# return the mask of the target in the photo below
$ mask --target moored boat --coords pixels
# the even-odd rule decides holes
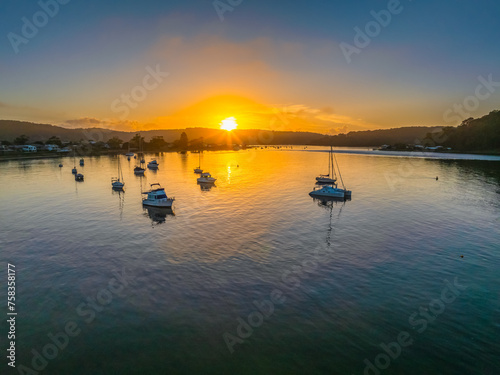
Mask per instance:
[[[165,192],[165,189],[161,187],[160,183],[154,183],[150,185],[150,191],[146,192],[143,192],[143,194],[146,194],[146,198],[143,199],[143,205],[147,206],[160,207],[168,208],[172,207],[173,201],[174,203],[175,198],[168,198]]]

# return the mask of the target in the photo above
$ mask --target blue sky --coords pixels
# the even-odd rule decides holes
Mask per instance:
[[[176,119],[176,113],[198,102],[216,95],[238,95],[304,120],[292,129],[330,132],[414,125],[457,125],[462,117],[453,108],[453,121],[445,120],[445,113],[475,93],[480,77],[492,76],[494,81],[500,81],[500,51],[496,46],[499,36],[500,4],[490,0],[470,1],[396,1],[277,1],[244,0],[225,13],[222,23],[212,1],[121,1],[71,0],[59,8],[26,44],[19,44],[17,54],[8,38],[9,32],[22,36],[23,16],[30,20],[42,9],[37,1],[3,0],[0,20],[0,118],[68,125],[65,121],[82,119],[82,126],[91,119],[100,126],[126,128],[183,126]],[[158,66],[170,75],[123,116],[112,109],[112,103],[141,84],[150,67]],[[340,47],[341,42],[355,46],[355,27],[365,30],[368,23],[374,22],[373,11],[386,13],[391,3],[400,9],[370,40],[348,63]],[[500,88],[470,107],[466,114],[477,117],[499,108]],[[217,125],[195,123],[199,126]],[[48,4],[56,0],[41,1]]]

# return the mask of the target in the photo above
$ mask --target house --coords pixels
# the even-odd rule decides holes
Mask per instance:
[[[23,152],[37,152],[37,148],[35,146],[31,145],[24,145],[22,149]]]

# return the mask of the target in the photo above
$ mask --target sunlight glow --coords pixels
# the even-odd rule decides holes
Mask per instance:
[[[221,121],[220,125],[220,129],[226,130],[229,131],[236,129],[238,125],[236,122],[236,120],[234,117],[230,117]]]

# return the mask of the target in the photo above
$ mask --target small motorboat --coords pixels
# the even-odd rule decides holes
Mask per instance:
[[[75,176],[75,181],[84,181],[84,175],[79,173],[78,172]]]
[[[197,177],[197,182],[202,183],[214,183],[217,179],[211,176],[211,175],[209,172],[205,172],[200,174],[202,175],[198,178]]]
[[[136,166],[134,169],[134,174],[137,175],[144,175],[145,171],[145,169],[139,166]]]
[[[72,169],[72,173],[74,174],[78,173],[77,172],[76,166]]]
[[[82,159],[84,158],[80,159],[79,164],[81,165],[79,166],[84,166],[84,159]]]
[[[63,167],[63,164],[59,164],[59,167]]]
[[[151,160],[147,165],[148,168],[153,169],[158,169],[159,165],[157,161],[155,160]]]
[[[143,199],[143,205],[148,206],[168,208],[171,208],[175,198],[168,198],[165,192],[165,189],[161,187],[160,183],[154,183],[150,185],[151,190],[147,192],[143,192],[143,194],[146,194],[146,198]]]
[[[315,197],[325,197],[340,198],[344,198],[345,196],[345,190],[343,189],[337,188],[335,184],[335,186],[331,186],[327,185],[320,188],[316,188],[311,192],[309,194],[310,196]]]
[[[130,152],[128,152],[124,155],[130,157],[135,155],[134,154],[134,153],[129,151]]]

